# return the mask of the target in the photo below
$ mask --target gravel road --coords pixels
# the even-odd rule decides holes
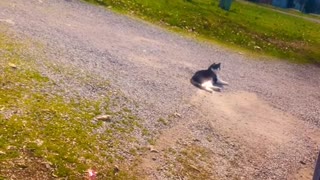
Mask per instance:
[[[21,37],[43,44],[46,56],[56,64],[61,64],[84,70],[93,74],[99,79],[109,80],[115,88],[119,88],[125,95],[138,103],[140,108],[138,114],[146,120],[146,126],[155,132],[160,131],[171,133],[182,138],[184,133],[175,132],[180,126],[188,131],[191,137],[200,139],[203,146],[214,152],[218,147],[225,156],[244,156],[234,161],[242,162],[240,167],[231,167],[230,159],[220,157],[220,161],[226,160],[225,168],[219,167],[214,176],[220,179],[226,179],[230,178],[226,169],[233,168],[230,176],[251,179],[261,178],[266,179],[286,179],[297,172],[301,179],[300,169],[313,169],[313,162],[317,154],[316,149],[320,142],[318,134],[320,123],[320,71],[319,67],[308,65],[298,65],[255,57],[249,57],[241,53],[225,49],[217,45],[201,43],[185,38],[144,22],[113,13],[105,9],[74,0],[70,1],[60,0],[0,0],[0,25],[4,24]],[[231,84],[218,93],[209,94],[197,89],[188,82],[194,71],[205,68],[213,62],[222,62],[221,77]],[[158,130],[155,122],[157,118],[168,116],[176,112],[180,113],[183,118],[178,119],[169,127],[162,127]],[[208,142],[204,143],[206,128],[209,123],[211,130],[207,134],[220,133],[216,137],[217,146],[213,146]],[[167,177],[161,173],[151,168],[155,167],[151,164],[146,172],[162,179]],[[95,93],[87,89],[77,87],[79,93],[83,96]],[[274,130],[281,133],[274,137],[269,136]],[[236,146],[223,145],[229,142],[230,137]],[[163,143],[158,148],[165,148],[171,146]],[[254,129],[259,126],[258,130],[250,133],[248,128]],[[278,142],[276,138],[286,137],[284,141]],[[249,126],[241,126],[248,123],[243,118],[249,119]],[[234,116],[230,115],[229,109],[233,109]],[[270,144],[271,150],[261,151],[265,148],[268,149]],[[64,84],[73,84],[71,80]],[[305,162],[299,164],[302,157]],[[245,155],[247,150],[252,155]],[[165,159],[158,163],[163,165]],[[212,166],[220,167],[219,163]],[[264,119],[266,123],[258,121]],[[289,151],[285,148],[294,149]],[[173,147],[178,146],[173,143]]]

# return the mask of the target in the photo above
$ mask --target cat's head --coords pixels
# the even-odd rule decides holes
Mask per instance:
[[[209,66],[208,70],[210,70],[214,72],[216,72],[220,70],[221,68],[221,63],[214,63],[210,66]]]

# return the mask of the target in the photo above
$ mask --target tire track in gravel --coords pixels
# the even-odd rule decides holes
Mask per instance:
[[[97,79],[109,80],[114,87],[120,89],[129,97],[138,102],[141,107],[135,111],[146,120],[145,126],[152,132],[156,134],[157,140],[155,147],[159,149],[156,161],[150,160],[154,154],[146,154],[142,168],[149,179],[157,178],[166,179],[164,170],[157,170],[157,167],[166,166],[165,151],[169,148],[177,148],[178,152],[182,147],[176,143],[182,139],[190,145],[193,139],[198,139],[200,144],[212,152],[210,161],[213,174],[220,179],[240,178],[253,179],[279,179],[300,178],[312,169],[314,160],[320,143],[318,134],[320,122],[320,69],[310,65],[295,65],[284,62],[257,60],[222,48],[218,46],[201,43],[172,34],[152,25],[115,14],[104,9],[77,1],[51,0],[32,0],[28,1],[16,0],[2,0],[0,6],[0,24],[5,24],[22,37],[26,37],[45,44],[45,53],[54,63],[68,65],[75,68],[82,69],[96,75]],[[189,84],[189,79],[196,70],[205,68],[213,62],[222,62],[222,77],[231,84],[220,93],[208,94],[195,88]],[[175,112],[179,112],[183,118],[174,118],[168,127],[157,123],[158,118],[171,116]],[[82,96],[94,93],[76,86]],[[311,177],[308,173],[306,179]]]

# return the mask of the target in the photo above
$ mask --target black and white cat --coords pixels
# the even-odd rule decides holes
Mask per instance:
[[[213,92],[213,90],[217,91],[221,91],[221,88],[217,86],[216,86],[213,84],[228,85],[228,83],[224,81],[219,77],[218,72],[220,71],[221,67],[221,63],[215,64],[217,63],[213,63],[207,70],[201,70],[196,72],[191,79],[191,83],[195,86],[199,88],[203,89],[209,92]]]

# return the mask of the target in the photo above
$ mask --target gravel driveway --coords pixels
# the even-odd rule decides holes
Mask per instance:
[[[155,146],[164,151],[169,147],[180,147],[176,142],[181,139],[190,144],[188,138],[200,140],[199,144],[213,152],[220,152],[220,155],[212,153],[212,178],[226,179],[242,177],[248,179],[301,179],[312,170],[320,141],[319,135],[320,119],[320,68],[309,65],[297,65],[271,60],[265,58],[249,57],[241,53],[228,50],[216,45],[201,43],[185,38],[144,22],[116,14],[105,9],[78,1],[52,0],[0,0],[0,24],[4,24],[21,37],[44,44],[46,56],[55,63],[66,65],[90,72],[100,79],[108,80],[115,88],[119,88],[127,96],[139,104],[139,115],[146,120],[146,126],[155,133],[163,132],[159,137],[159,144]],[[197,89],[188,82],[194,71],[205,68],[213,62],[222,62],[221,77],[231,84],[218,93],[209,94]],[[155,165],[148,163],[147,156],[145,160],[147,176],[150,180],[155,177],[166,179],[165,173],[154,169],[157,166],[165,166],[167,162],[159,152],[159,162]],[[183,118],[178,118],[167,127],[157,127],[155,122],[158,118],[170,116],[177,111]],[[77,86],[78,92],[84,96],[95,93]],[[214,140],[207,141],[209,134]],[[237,162],[238,166],[234,166],[231,161]],[[177,136],[171,139],[168,135]],[[65,84],[72,84],[71,80]]]

